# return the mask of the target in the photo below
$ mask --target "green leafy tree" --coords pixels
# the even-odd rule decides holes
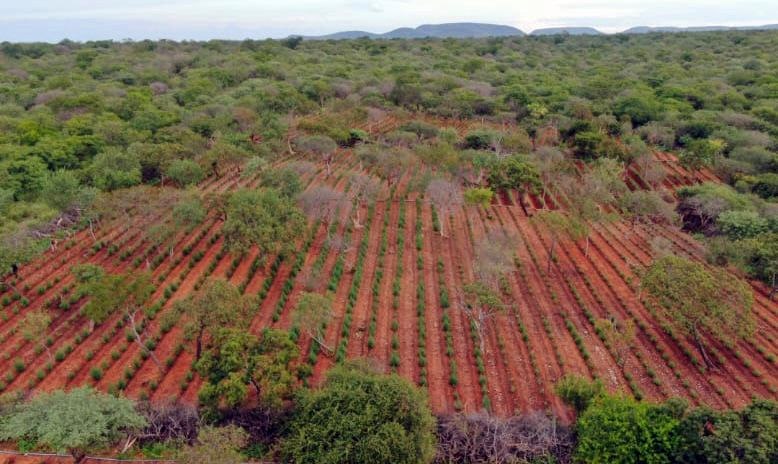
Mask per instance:
[[[478,205],[484,207],[486,207],[490,205],[494,196],[494,192],[488,188],[471,188],[464,191],[463,195],[465,203],[473,205]]]
[[[605,394],[604,386],[600,380],[590,381],[584,378],[572,375],[565,375],[555,386],[555,392],[565,403],[573,407],[577,414],[580,414],[587,409],[592,402]]]
[[[229,198],[227,206],[227,219],[222,229],[226,246],[230,251],[243,253],[248,251],[252,246],[256,245],[262,254],[291,251],[295,247],[296,239],[300,237],[305,228],[305,219],[302,213],[294,204],[290,198],[282,195],[274,189],[263,189],[261,190],[240,190],[233,193]]]
[[[618,396],[603,395],[595,398],[579,416],[577,421],[578,443],[575,452],[575,460],[582,463],[627,463],[632,464],[643,463],[656,464],[673,463],[672,457],[680,441],[679,427],[681,419],[676,412],[669,408]]]
[[[246,163],[241,173],[241,177],[245,178],[249,178],[256,175],[263,173],[267,169],[269,164],[266,159],[258,156],[254,156],[249,159]]]
[[[296,411],[290,426],[290,431],[282,444],[282,453],[285,462],[328,464],[352,464],[361,463],[382,464],[421,464],[431,462],[434,452],[434,420],[423,392],[397,375],[384,375],[369,371],[365,366],[348,363],[331,369],[322,388],[315,390],[303,390],[298,397]]]
[[[127,151],[118,149],[109,149],[99,153],[94,159],[90,171],[94,185],[98,188],[109,191],[133,186],[141,183],[141,165],[139,159]]]
[[[222,138],[215,141],[207,152],[203,154],[200,160],[206,166],[210,166],[210,174],[214,175],[218,177],[225,171],[237,165],[249,157],[249,153],[241,147],[237,146]]]
[[[172,213],[174,223],[179,227],[187,231],[190,231],[203,222],[206,216],[206,211],[202,200],[196,193],[192,192],[178,200],[173,207]]]
[[[725,147],[724,142],[720,140],[698,139],[686,138],[684,145],[684,149],[680,155],[680,162],[684,167],[695,170],[712,165],[716,156],[722,153]]]
[[[754,237],[768,231],[769,225],[767,218],[754,211],[733,210],[723,212],[716,218],[716,225],[721,231],[732,239],[736,240]]]
[[[497,162],[490,168],[488,176],[488,181],[491,187],[495,190],[508,190],[513,189],[517,190],[521,193],[533,193],[541,187],[540,177],[536,168],[527,160],[519,156],[510,156]]]
[[[264,329],[258,337],[244,330],[228,328],[219,330],[214,336],[214,340],[204,352],[200,360],[195,364],[195,368],[205,381],[199,392],[199,398],[210,414],[218,414],[218,410],[235,408],[245,405],[251,391],[261,406],[278,407],[291,398],[297,384],[292,365],[299,354],[297,346],[287,332],[270,329]]]
[[[26,200],[33,199],[41,190],[48,174],[47,166],[38,156],[26,156],[25,157],[11,160],[7,162],[0,164],[0,179],[2,179],[4,186],[14,191],[14,196],[16,200]],[[5,171],[4,176],[2,171]]]
[[[138,273],[134,275],[124,274],[99,273],[79,285],[78,291],[89,296],[89,301],[83,307],[81,311],[90,320],[90,331],[94,330],[94,325],[102,323],[119,310],[128,321],[128,330],[141,350],[149,355],[152,360],[162,372],[163,367],[152,349],[147,346],[136,322],[137,315],[154,291],[151,274],[147,272]]]
[[[710,335],[722,340],[745,336],[753,332],[755,324],[751,309],[754,300],[751,287],[721,268],[706,269],[704,265],[684,258],[670,255],[654,261],[641,280],[641,286],[658,301],[679,330],[694,339],[706,364],[714,366],[705,349],[705,334]]]
[[[135,409],[132,401],[97,392],[89,388],[76,388],[68,392],[56,391],[49,393],[40,393],[27,403],[22,403],[0,422],[0,438],[4,440],[31,440],[39,445],[66,452],[72,455],[76,463],[84,462],[88,451],[114,444],[124,435],[137,431],[146,425],[146,420]]]
[[[323,330],[330,321],[333,315],[331,297],[322,295],[317,293],[306,292],[301,294],[295,308],[293,316],[293,326],[297,327],[308,335],[325,350],[332,351],[326,344]]]
[[[173,181],[177,185],[181,187],[185,187],[196,184],[203,180],[206,174],[197,162],[187,159],[178,159],[170,162],[164,170],[165,175]]]
[[[690,412],[681,421],[679,434],[681,439],[675,462],[686,464],[737,464],[742,463],[765,464],[778,462],[778,402],[761,399],[757,399],[742,410],[734,411],[714,411],[708,408],[701,408]]]
[[[64,211],[77,204],[84,195],[84,189],[73,171],[59,170],[48,175],[43,183],[41,191],[40,198],[50,206],[59,211]]]
[[[277,190],[282,195],[288,198],[294,198],[304,189],[299,175],[293,170],[289,168],[282,168],[280,169],[267,169],[262,171],[260,175],[261,183],[263,187]]]
[[[175,311],[182,316],[184,332],[187,338],[194,338],[196,347],[195,354],[195,360],[199,360],[202,354],[204,338],[211,337],[226,328],[247,329],[257,303],[250,297],[242,295],[239,290],[228,282],[220,279],[208,281],[200,290],[184,299],[175,302]]]

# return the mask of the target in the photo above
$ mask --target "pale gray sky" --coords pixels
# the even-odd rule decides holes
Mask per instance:
[[[144,38],[197,39],[223,38],[228,39],[283,37],[293,34],[315,35],[347,30],[363,30],[381,32],[404,26],[414,27],[426,23],[461,22],[485,22],[515,26],[527,32],[540,27],[563,26],[591,26],[607,32],[614,32],[638,25],[667,26],[691,26],[718,25],[739,26],[778,23],[778,0],[479,0],[113,0],[0,0],[0,41],[29,41],[38,40],[54,42],[66,37],[74,40]]]

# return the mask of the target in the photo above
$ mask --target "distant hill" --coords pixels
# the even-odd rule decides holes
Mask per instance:
[[[307,40],[334,40],[363,38],[380,39],[450,38],[472,38],[518,36],[527,35],[516,27],[483,23],[445,23],[443,24],[425,24],[415,28],[407,27],[398,28],[385,33],[375,33],[361,30],[343,31],[331,34],[318,36],[303,36]],[[773,30],[778,29],[778,24],[736,27],[719,26],[715,25],[695,27],[669,27],[635,26],[620,33],[624,34],[668,33],[687,32],[701,32],[739,30]],[[596,35],[604,35],[604,33],[592,27],[554,27],[537,29],[531,32],[531,36],[569,35],[573,36]]]
[[[622,32],[622,33],[627,34],[665,33],[690,32],[708,32],[719,31],[742,30],[773,30],[778,29],[778,24],[769,24],[771,25],[753,26],[730,27],[726,26],[711,26],[689,27],[657,27],[641,26],[633,27]]]
[[[469,38],[490,37],[521,36],[526,35],[520,30],[510,26],[480,23],[448,23],[446,24],[428,24],[419,26],[415,28],[403,27],[381,34],[364,31],[349,31],[339,32],[327,35],[304,37],[309,40],[352,39],[366,37],[376,39],[389,39],[402,38],[407,39],[432,37],[433,38]]]
[[[567,35],[603,35],[603,33],[591,27],[553,27],[551,28],[543,28],[534,30],[529,34],[532,36]]]

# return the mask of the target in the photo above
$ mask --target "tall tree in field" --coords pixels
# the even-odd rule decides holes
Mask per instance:
[[[82,313],[90,320],[90,332],[95,325],[103,322],[116,312],[120,311],[128,321],[128,329],[140,350],[148,354],[157,367],[162,370],[162,365],[152,349],[148,348],[136,322],[137,315],[154,291],[151,274],[145,272],[133,274],[103,274],[86,281],[79,286],[79,290],[90,297],[88,302],[82,309]]]
[[[290,398],[296,387],[296,378],[292,366],[299,353],[296,345],[287,332],[270,329],[266,329],[257,336],[241,329],[222,329],[216,335],[215,340],[203,354],[195,367],[205,381],[199,393],[200,403],[215,414],[222,408],[235,408],[245,404],[252,390],[259,404],[273,407],[278,406]]]
[[[498,292],[482,281],[477,281],[466,284],[463,288],[464,296],[464,301],[460,304],[460,308],[465,314],[475,328],[479,338],[479,346],[482,353],[484,352],[484,340],[488,323],[498,314],[507,309]]]
[[[499,230],[494,230],[489,232],[480,240],[475,245],[475,261],[474,266],[476,274],[480,280],[494,289],[498,289],[501,279],[515,269],[514,259],[516,246],[515,245],[515,238],[503,231]]]
[[[554,255],[560,235],[564,235],[569,237],[573,240],[577,240],[586,236],[586,227],[576,217],[559,211],[546,211],[532,217],[532,221],[547,228],[551,232],[550,236],[551,240],[548,251],[548,261],[546,273],[550,273],[553,262],[555,258]]]
[[[415,157],[407,149],[392,149],[380,151],[377,155],[373,165],[378,176],[385,180],[390,188],[398,182],[403,173],[407,171],[415,161]]]
[[[210,167],[210,173],[218,178],[225,171],[232,168],[248,158],[249,154],[246,150],[226,141],[221,138],[212,143],[208,151],[203,154],[201,162]]]
[[[195,360],[199,360],[203,350],[203,344],[206,337],[212,337],[219,331],[226,328],[247,329],[250,323],[255,305],[253,298],[242,295],[238,289],[225,280],[217,279],[208,281],[200,290],[184,299],[176,302],[174,307],[177,314],[182,316],[185,337],[195,338]]]
[[[585,255],[588,256],[590,239],[590,230],[589,223],[603,222],[612,219],[616,219],[615,215],[607,213],[610,207],[614,206],[619,195],[625,193],[627,189],[621,178],[623,167],[619,162],[608,158],[601,158],[592,163],[581,176],[571,175],[563,175],[557,184],[559,192],[564,196],[567,211],[578,223],[586,240]]]
[[[487,233],[475,246],[475,266],[476,280],[465,285],[463,289],[463,296],[460,307],[477,331],[482,352],[484,348],[484,337],[490,320],[507,307],[503,301],[500,293],[503,286],[503,280],[515,267],[514,260],[515,252],[514,239],[503,230],[494,230]]]
[[[293,250],[296,244],[297,238],[301,237],[305,229],[305,219],[303,215],[290,198],[284,196],[274,189],[263,189],[261,190],[240,190],[235,192],[229,197],[226,209],[227,218],[223,227],[223,235],[227,249],[232,252],[245,253],[254,245],[258,247],[261,254],[285,252]]]
[[[302,390],[297,398],[295,415],[290,423],[288,434],[282,445],[281,453],[285,462],[293,462],[299,464],[332,464],[355,463],[388,464],[426,464],[433,461],[435,437],[435,420],[429,409],[425,392],[398,375],[384,375],[370,370],[363,365],[349,362],[338,366],[328,372],[326,380],[321,388]]]
[[[315,169],[311,163],[307,162],[292,163],[292,167],[287,168],[273,169],[272,168],[263,170],[260,174],[261,185],[266,188],[277,190],[281,195],[289,198],[293,198],[303,191],[303,186],[300,176],[309,172],[306,167],[310,164],[311,171]]]
[[[601,336],[615,353],[616,360],[619,365],[624,365],[624,355],[633,345],[636,333],[635,326],[631,319],[621,320],[614,317],[609,317],[595,321],[595,329],[599,336]]]
[[[738,279],[723,269],[713,268],[709,270],[702,264],[675,256],[666,256],[655,261],[647,270],[641,281],[642,288],[655,298],[679,330],[694,339],[705,362],[710,367],[714,366],[705,349],[705,339],[706,335],[725,341],[731,341],[737,337],[743,337],[753,333],[755,325],[751,309],[754,300],[752,290],[748,284]]]
[[[331,298],[317,293],[312,293],[306,292],[301,295],[297,303],[293,316],[293,326],[295,326],[307,334],[326,351],[331,352],[332,350],[326,344],[324,337],[323,329],[330,321],[333,315]]]
[[[541,187],[541,183],[538,171],[528,160],[521,156],[514,155],[500,160],[493,164],[488,175],[488,181],[492,188],[496,190],[517,190],[520,194],[527,193],[532,193]]]
[[[541,146],[532,155],[531,161],[538,173],[541,184],[543,199],[547,194],[548,186],[556,185],[561,175],[570,169],[570,164],[562,151],[554,147]]]
[[[49,361],[53,361],[52,355],[47,342],[47,333],[52,320],[51,316],[43,309],[34,309],[26,313],[19,326],[19,330],[26,341],[33,342],[46,351]]]
[[[370,203],[374,201],[380,189],[377,181],[371,176],[359,173],[353,173],[350,177],[350,186],[348,194],[353,199],[355,206],[353,209],[353,223],[356,228],[362,228],[360,217],[361,204]]]
[[[327,225],[327,232],[330,233],[329,225],[333,223],[337,218],[337,214],[340,208],[350,206],[350,204],[346,199],[344,193],[325,185],[313,187],[299,194],[297,200],[302,211],[311,219],[321,221]]]
[[[47,245],[40,240],[35,240],[28,227],[21,226],[16,230],[0,237],[0,286],[7,285],[13,288],[16,280],[20,265],[32,259],[39,251],[43,251]]]
[[[206,216],[206,211],[201,198],[193,191],[188,193],[178,199],[173,207],[172,216],[176,227],[182,229],[187,232],[191,232],[196,226],[202,223]]]
[[[626,192],[626,193],[619,198],[619,203],[627,218],[630,219],[633,230],[637,224],[650,224],[654,223],[665,224],[671,224],[676,222],[678,218],[673,205],[665,201],[657,191],[638,190]]]
[[[425,195],[435,207],[442,220],[441,219],[440,236],[446,237],[443,224],[448,223],[447,219],[452,212],[461,207],[464,201],[460,186],[452,182],[442,179],[433,179],[426,187]]]
[[[296,141],[296,145],[299,150],[320,158],[325,165],[328,177],[331,173],[331,166],[337,147],[337,143],[330,137],[323,135],[315,135],[311,136],[303,137]]]
[[[97,392],[89,388],[83,387],[68,392],[58,391],[50,393],[40,393],[30,401],[22,404],[0,422],[0,440],[30,440],[35,443],[57,451],[69,453],[77,464],[85,461],[87,452],[113,445],[122,438],[146,426],[146,420],[135,409],[132,401]]]

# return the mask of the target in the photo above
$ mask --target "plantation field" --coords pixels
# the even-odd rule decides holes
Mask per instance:
[[[296,254],[260,258],[256,248],[239,256],[225,252],[221,230],[224,219],[212,211],[197,228],[153,244],[143,232],[164,218],[132,208],[93,230],[84,229],[20,269],[15,291],[9,287],[0,295],[3,305],[0,326],[0,384],[3,390],[52,390],[88,384],[106,391],[124,391],[129,397],[160,401],[172,398],[195,402],[201,382],[193,370],[194,342],[185,340],[181,326],[162,317],[172,306],[211,279],[226,279],[248,295],[259,295],[250,329],[257,334],[265,327],[292,328],[292,311],[313,273],[334,295],[334,314],[323,335],[332,353],[322,352],[306,334],[299,334],[300,363],[310,363],[312,384],[319,383],[330,366],[347,358],[366,357],[428,389],[432,409],[437,412],[490,410],[501,416],[536,410],[550,410],[568,420],[573,416],[554,392],[554,384],[566,374],[601,379],[609,390],[654,400],[676,397],[722,409],[744,406],[755,396],[777,399],[778,307],[762,284],[753,283],[756,335],[727,345],[711,338],[705,341],[716,368],[707,368],[693,341],[675,331],[650,298],[640,293],[640,274],[653,260],[651,240],[662,236],[678,255],[704,262],[703,248],[689,235],[673,226],[633,224],[622,221],[591,224],[589,240],[573,240],[532,219],[546,210],[564,210],[569,200],[554,194],[528,195],[502,191],[489,206],[464,205],[441,215],[424,195],[411,188],[416,169],[405,172],[391,188],[384,181],[375,202],[359,204],[363,224],[355,228],[345,208],[333,224],[311,220],[305,234],[297,238]],[[149,269],[157,287],[141,320],[135,320],[153,357],[136,344],[120,311],[90,331],[88,322],[79,312],[87,300],[76,292],[70,267],[83,263],[99,264],[112,273]],[[499,289],[505,308],[486,324],[482,350],[477,330],[461,308],[463,285],[474,280],[475,246],[499,235],[507,237],[514,250],[514,265]],[[338,149],[329,176],[324,165],[301,162],[301,155],[289,152],[272,166],[298,168],[307,190],[324,185],[348,192],[351,173],[375,174],[364,168],[351,149]],[[658,188],[669,189],[718,179],[709,170],[686,171],[671,153],[654,153],[667,173]],[[259,186],[259,180],[236,169],[208,178],[197,187],[203,196]],[[18,327],[26,312],[46,307],[52,316],[45,349],[25,339]],[[596,328],[596,321],[614,319],[634,324],[634,338],[620,347]],[[402,116],[388,116],[361,127],[375,136],[390,131],[402,123]],[[623,174],[630,189],[645,189],[650,185],[633,166]],[[427,118],[428,122],[464,133],[475,122]],[[333,235],[350,244],[346,249],[330,246]],[[143,192],[152,202],[161,189],[152,186]],[[558,243],[553,259],[548,258],[553,242]]]

